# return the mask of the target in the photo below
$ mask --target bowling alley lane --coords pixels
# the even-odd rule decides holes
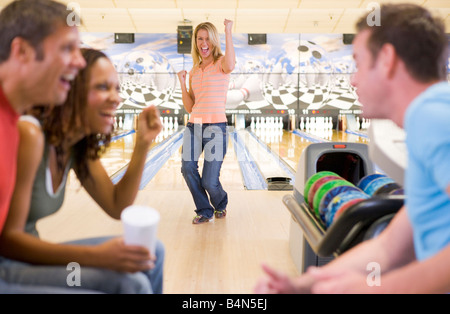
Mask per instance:
[[[117,172],[121,169],[128,164],[131,158],[135,144],[136,138],[136,132],[124,132],[124,133],[116,135],[116,139],[114,141],[114,136],[109,146],[101,157],[101,161],[107,172],[110,176]]]
[[[174,191],[187,190],[187,187],[181,173],[181,153],[182,149],[181,148],[173,154],[144,189],[150,191]],[[227,152],[222,166],[220,178],[222,184],[226,190],[237,190],[241,191],[245,190],[239,165],[232,142],[229,138],[227,148]],[[202,154],[199,159],[199,172],[202,168],[204,159]]]
[[[244,186],[241,171],[232,140],[229,136],[227,151],[222,167],[220,177],[221,183],[228,194],[228,216],[224,219],[217,219],[204,225],[193,225],[191,221],[195,214],[195,206],[191,195],[181,173],[181,148],[172,156],[143,190],[139,192],[136,203],[157,208],[161,214],[161,222],[158,228],[158,236],[166,247],[165,268],[165,280],[164,284],[166,293],[236,293],[251,293],[254,285],[262,274],[260,264],[264,262],[292,275],[298,274],[288,249],[289,215],[281,200],[286,191],[246,190]],[[199,168],[201,172],[203,160],[203,154],[199,160]]]
[[[135,144],[136,137],[136,133],[127,132],[116,138],[110,145],[100,159],[108,174],[112,176],[126,167],[130,161]],[[152,190],[166,190],[182,188],[187,188],[183,183],[180,170],[181,168],[181,147],[176,153],[175,152],[158,172],[149,184]],[[244,186],[242,182],[242,177],[236,155],[231,141],[228,141],[227,154],[224,161],[225,166],[223,168],[221,174],[222,183],[225,184],[229,181],[229,188],[243,190]],[[165,132],[164,129],[152,144],[149,150],[150,151],[172,136],[174,132]],[[199,168],[201,169],[203,162],[203,154],[199,160]],[[178,186],[182,183],[182,187]],[[241,184],[236,184],[238,182]]]
[[[304,148],[313,143],[302,137],[298,136],[291,132],[286,130],[281,130],[281,133],[277,130],[275,135],[275,132],[266,134],[261,132],[254,132],[255,135],[270,147],[271,150],[281,158],[296,172],[298,162],[301,154]]]
[[[136,133],[133,131],[126,131],[117,134],[113,136],[110,144],[106,150],[102,155],[100,159],[107,172],[109,176],[112,176],[119,171],[129,163],[134,149],[136,138]],[[173,134],[173,132],[164,132],[164,129],[151,145],[149,149],[151,150],[158,145],[163,141]]]
[[[361,143],[368,144],[369,140],[368,135],[362,132],[341,131],[336,130],[332,130],[332,132],[331,141],[336,142],[342,142]]]
[[[164,243],[166,250],[164,287],[167,293],[251,293],[255,283],[262,275],[260,264],[263,262],[293,276],[298,273],[289,251],[289,233],[290,215],[281,200],[289,191],[245,190],[241,171],[231,138],[228,143],[228,149],[221,171],[221,182],[228,194],[229,201],[227,218],[223,220],[216,220],[207,224],[198,226],[191,223],[195,207],[193,200],[181,173],[181,148],[175,151],[147,185],[139,192],[135,203],[153,207],[161,213],[161,223],[158,229],[158,237]],[[114,220],[104,214],[77,181],[73,181],[66,192],[66,200],[61,211],[51,217],[42,220],[39,225],[41,236],[45,239],[58,242],[87,237],[111,235],[121,235],[123,231],[120,221]],[[265,137],[264,141],[295,170],[301,153],[311,142],[284,129],[275,137]],[[115,140],[101,159],[110,175],[118,171],[129,162],[134,146],[136,134],[131,134]],[[199,169],[202,169],[203,157],[199,161]],[[154,145],[160,144],[164,139],[159,138]],[[341,137],[347,140],[351,138],[345,134]]]
[[[348,130],[344,131],[332,129],[324,130],[319,130],[310,129],[306,130],[296,130],[300,133],[304,133],[307,135],[311,135],[311,137],[318,139],[318,141],[346,142],[357,143],[361,143],[368,144],[369,140],[367,132],[363,131],[354,131]]]

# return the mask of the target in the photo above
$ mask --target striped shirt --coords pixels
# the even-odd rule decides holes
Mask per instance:
[[[194,123],[219,123],[226,122],[225,107],[230,75],[223,72],[222,65],[222,56],[214,63],[209,64],[203,71],[198,65],[192,69],[189,74],[192,79],[191,84],[195,99],[195,103],[192,110],[189,122]]]

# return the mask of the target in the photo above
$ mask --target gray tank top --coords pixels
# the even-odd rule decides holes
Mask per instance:
[[[66,167],[61,184],[56,191],[53,191],[53,187],[51,173],[49,167],[49,146],[46,140],[45,144],[43,156],[37,171],[35,180],[33,186],[29,213],[26,224],[25,231],[36,236],[39,236],[36,228],[36,223],[38,220],[48,216],[58,211],[61,207],[63,203],[65,194],[65,188],[69,170],[71,170],[73,158],[71,157]],[[27,116],[27,121],[32,122]],[[38,122],[36,119],[34,123]]]

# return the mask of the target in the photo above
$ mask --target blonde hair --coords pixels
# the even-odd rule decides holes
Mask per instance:
[[[212,55],[215,63],[223,54],[221,50],[220,43],[220,39],[219,34],[216,28],[211,22],[205,22],[200,24],[195,28],[194,33],[192,37],[192,44],[191,53],[193,60],[193,67],[198,66],[202,61],[197,44],[197,35],[199,30],[202,29],[206,30],[208,33],[209,39],[212,44]]]

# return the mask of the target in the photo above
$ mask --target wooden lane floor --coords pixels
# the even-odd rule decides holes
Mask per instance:
[[[194,215],[194,203],[181,173],[181,148],[168,160],[144,189],[139,192],[135,203],[153,207],[161,213],[161,220],[158,230],[158,236],[165,246],[166,252],[164,272],[164,293],[188,293],[192,294],[229,293],[243,294],[252,293],[255,284],[262,275],[260,264],[264,262],[290,275],[296,275],[297,271],[289,252],[289,234],[290,214],[281,201],[283,196],[292,192],[286,191],[245,190],[239,165],[231,139],[221,172],[221,181],[228,194],[228,216],[223,220],[218,220],[202,225],[192,225],[191,221]],[[60,242],[83,238],[102,236],[121,236],[123,232],[121,222],[108,217],[81,187],[75,178],[68,183],[65,201],[61,210],[57,213],[38,222],[38,229],[43,239],[52,242]],[[270,140],[265,142],[295,170],[302,151],[310,142],[290,132],[284,131],[278,141]],[[124,165],[131,157],[135,134],[132,141],[126,140],[112,144],[102,162],[113,164],[117,161],[117,166],[109,168],[108,173],[112,174]],[[354,135],[337,133],[333,141],[355,141],[360,140]],[[203,159],[199,160],[199,167],[201,170]]]
[[[311,135],[311,137],[316,138],[323,141],[340,142],[362,143],[367,144],[369,143],[368,135],[362,132],[343,131],[333,130],[326,130],[322,131],[320,130],[300,131],[307,135]]]
[[[266,135],[261,133],[255,132],[255,136],[256,135],[271,148],[271,150],[281,158],[295,171],[297,170],[297,165],[304,147],[305,148],[312,143],[312,142],[302,137],[296,135],[292,132],[286,130],[282,130],[282,132],[278,132],[277,136]]]
[[[172,155],[163,167],[147,185],[143,190],[158,191],[174,191],[187,190],[187,186],[181,173],[181,157],[182,147],[177,152]],[[231,139],[228,140],[227,151],[221,171],[220,179],[223,186],[229,189],[236,190],[245,190],[240,169]],[[204,159],[202,154],[199,159],[199,170],[201,173]]]
[[[228,214],[226,218],[201,225],[191,225],[195,207],[192,197],[180,172],[181,153],[173,157],[174,162],[161,170],[141,193],[139,193],[137,203],[156,208],[161,212],[161,224],[158,230],[160,238],[166,246],[165,289],[166,293],[252,293],[253,287],[262,274],[260,266],[263,261],[293,275],[297,273],[289,253],[288,242],[289,215],[281,201],[285,192],[249,191],[244,189],[239,167],[231,140],[229,140],[227,153],[221,171],[221,182],[228,195],[229,202],[227,208]],[[198,168],[202,168],[202,159],[200,159]],[[178,182],[169,186],[174,181]]]
[[[111,142],[105,152],[101,157],[101,161],[107,172],[111,176],[120,170],[129,163],[133,152],[136,140],[136,133],[131,133],[129,132],[124,134],[124,136],[118,136],[117,140]],[[163,130],[160,134],[151,145],[150,150],[156,146],[171,135],[174,133],[172,132],[163,132]]]
[[[333,130],[331,141],[336,142],[344,142],[359,143],[368,144],[370,139],[366,136],[362,136],[355,134],[341,131]]]
[[[221,182],[228,194],[228,214],[226,218],[201,225],[194,225],[190,222],[194,216],[194,203],[181,173],[181,149],[171,157],[144,189],[139,192],[135,203],[153,207],[161,213],[161,220],[158,230],[158,237],[164,244],[166,251],[164,274],[164,293],[187,293],[191,294],[228,293],[245,294],[252,293],[254,285],[263,274],[260,266],[263,262],[291,275],[298,274],[289,252],[289,227],[290,217],[281,200],[288,191],[249,191],[244,189],[239,166],[231,140],[229,140],[227,153],[221,170]],[[61,242],[75,239],[109,235],[120,236],[123,232],[121,223],[107,216],[80,186],[73,183],[66,192],[66,198],[62,209],[57,213],[38,222],[38,229],[42,238],[52,242]],[[198,164],[201,170],[202,158]]]
[[[136,133],[132,133],[124,136],[116,140],[111,142],[105,152],[102,154],[101,161],[107,172],[110,176],[128,164],[131,158],[135,144],[136,138]]]

